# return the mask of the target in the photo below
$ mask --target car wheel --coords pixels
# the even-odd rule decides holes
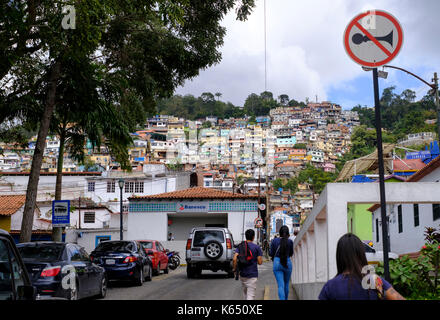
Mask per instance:
[[[154,275],[159,275],[160,273],[160,262],[159,264],[158,262],[157,267],[154,272]]]
[[[136,285],[141,286],[142,286],[142,285],[144,281],[144,279],[143,268],[141,267],[139,271],[139,275],[138,276],[135,280]]]
[[[190,265],[188,263],[187,268],[187,278],[189,279],[194,278],[195,275],[194,268]]]
[[[99,292],[98,298],[102,299],[105,298],[107,291],[107,286],[108,282],[106,277],[104,275],[101,281],[100,290],[100,294]]]
[[[146,278],[144,279],[147,281],[151,281],[152,279],[152,274],[153,276],[152,272],[153,273],[152,269],[152,265],[150,265],[148,266],[148,270],[149,270]]]
[[[205,256],[212,260],[216,260],[216,259],[220,258],[223,252],[223,248],[221,244],[217,241],[215,240],[211,240],[206,243],[204,249]]]

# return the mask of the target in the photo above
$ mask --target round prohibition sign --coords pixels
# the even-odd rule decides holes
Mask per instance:
[[[362,66],[371,67],[378,67],[387,64],[397,56],[403,44],[403,31],[401,26],[397,19],[387,12],[378,10],[372,10],[358,15],[347,26],[344,33],[344,48],[351,59]],[[364,19],[369,19],[374,21],[373,28],[363,25]]]

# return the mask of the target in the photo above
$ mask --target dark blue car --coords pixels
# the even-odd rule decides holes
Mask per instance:
[[[150,281],[152,278],[152,263],[141,245],[138,241],[103,241],[91,253],[91,257],[93,262],[105,268],[109,280],[130,280],[140,286],[143,284],[144,280]]]
[[[74,300],[92,296],[96,296],[101,298],[105,297],[107,290],[107,279],[104,268],[92,263],[86,251],[81,246],[72,243],[54,242],[30,242],[17,244],[17,248],[22,258],[32,282],[41,298],[48,297],[56,297]]]

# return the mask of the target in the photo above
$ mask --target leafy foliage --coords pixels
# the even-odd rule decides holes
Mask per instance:
[[[407,255],[395,260],[390,261],[389,265],[392,284],[402,295],[410,299],[422,300],[429,299],[440,300],[440,232],[435,228],[425,227],[425,237],[426,243],[421,249],[420,256],[416,259],[412,259]],[[376,270],[377,275],[383,275],[384,269],[382,263]]]
[[[325,172],[322,168],[317,168],[310,164],[307,164],[305,169],[300,172],[298,176],[298,183],[308,183],[312,185],[315,193],[321,193],[325,187],[327,183],[333,182],[337,177],[335,173]]]

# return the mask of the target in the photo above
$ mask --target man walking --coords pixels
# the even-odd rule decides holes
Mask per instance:
[[[258,275],[258,269],[257,264],[261,265],[263,261],[262,254],[263,256],[262,249],[258,245],[253,243],[255,236],[255,231],[252,229],[248,229],[245,233],[246,241],[240,244],[235,253],[233,260],[233,270],[235,271],[239,268],[240,279],[242,283],[244,300],[255,300],[255,294],[256,290]],[[238,267],[238,259],[239,255],[246,255],[247,259],[247,263]]]

